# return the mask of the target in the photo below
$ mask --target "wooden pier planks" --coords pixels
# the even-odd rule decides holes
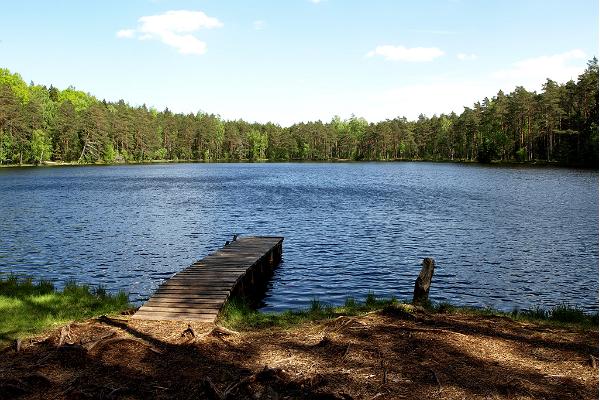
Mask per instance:
[[[132,317],[136,319],[157,320],[184,320],[210,322],[214,322],[224,304],[232,293],[245,294],[250,294],[258,282],[267,278],[281,259],[283,237],[252,236],[240,238],[176,274],[160,286],[155,293]]]

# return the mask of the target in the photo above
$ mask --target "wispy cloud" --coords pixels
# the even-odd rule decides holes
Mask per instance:
[[[433,76],[426,82],[402,85],[360,95],[368,102],[362,105],[357,98],[354,103],[362,106],[361,114],[369,120],[375,121],[393,117],[397,115],[404,115],[411,119],[417,117],[421,113],[428,115],[452,112],[461,113],[464,106],[471,106],[476,102],[488,97],[495,96],[500,88],[506,93],[512,92],[517,86],[522,86],[531,91],[540,91],[544,82],[548,78],[562,83],[575,78],[584,71],[586,54],[582,50],[576,49],[559,54],[541,56],[517,61],[505,68],[487,71],[476,76],[453,79],[446,79],[440,76]]]
[[[202,29],[210,29],[223,27],[223,23],[216,18],[207,16],[204,12],[200,11],[177,10],[173,11],[168,11],[162,14],[149,16],[143,16],[138,19],[138,27],[135,29],[124,29],[117,32],[116,36],[120,38],[132,38],[136,37],[140,40],[158,40],[167,45],[176,48],[181,54],[205,54],[207,47],[206,43],[191,34],[192,33]]]
[[[453,35],[457,33],[455,31],[445,30],[425,29],[411,29],[410,32],[419,33],[423,33],[441,35]]]
[[[133,29],[122,29],[124,30],[119,30],[116,34],[117,37],[122,38],[133,38],[135,34],[135,30]]]
[[[576,65],[570,64],[575,60],[582,60],[586,58],[586,54],[581,49],[574,49],[559,54],[535,57],[526,59],[513,63],[509,68],[498,70],[492,74],[493,78],[497,79],[510,85],[520,85],[532,90],[537,90],[547,77],[559,82],[565,82],[571,79],[575,79],[582,71],[581,62]]]
[[[457,53],[457,58],[462,61],[476,60],[479,57],[475,54],[471,53],[472,54],[463,53],[459,53],[458,55]]]
[[[487,85],[483,90],[478,82],[458,81],[452,82],[435,79],[428,83],[410,84],[389,89],[371,96],[367,97],[371,108],[371,114],[366,118],[376,121],[401,115],[415,120],[421,113],[429,115],[453,112],[461,113],[464,106],[469,106],[483,97],[494,93],[486,93]]]
[[[316,4],[322,3],[323,2],[327,0],[309,0],[311,3]]]
[[[431,61],[436,58],[441,56],[445,53],[437,47],[420,47],[408,48],[403,46],[381,45],[366,54],[367,57],[382,56],[384,59],[394,61],[423,62]]]
[[[256,30],[261,30],[265,28],[266,26],[266,24],[264,20],[256,20],[254,21],[253,22],[253,28]]]

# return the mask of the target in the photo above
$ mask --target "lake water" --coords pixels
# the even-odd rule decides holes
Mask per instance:
[[[223,245],[233,234],[285,236],[283,260],[265,297],[265,310],[280,310],[307,306],[314,297],[331,304],[341,304],[348,295],[362,300],[370,290],[377,295],[410,299],[422,257],[434,257],[437,264],[430,295],[433,300],[481,307],[490,306],[506,310],[536,306],[548,307],[563,303],[580,306],[589,311],[598,311],[598,172],[581,170],[425,163],[286,163],[282,164],[183,164],[89,167],[0,169],[0,272],[22,273],[63,283],[67,280],[129,291],[131,300],[139,304],[166,278]]]

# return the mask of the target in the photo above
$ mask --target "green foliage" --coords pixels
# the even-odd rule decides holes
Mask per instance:
[[[537,306],[530,309],[520,310],[516,308],[509,312],[504,312],[493,309],[489,307],[485,308],[460,307],[444,302],[436,304],[432,304],[428,307],[430,311],[441,313],[459,313],[475,315],[494,316],[508,317],[515,320],[520,321],[543,322],[553,324],[560,324],[576,325],[585,329],[598,327],[598,313],[590,314],[586,313],[580,308],[562,304],[549,309]]]
[[[52,144],[50,135],[47,132],[40,129],[37,129],[33,131],[31,142],[31,149],[35,163],[40,163],[50,159],[52,154]]]
[[[589,322],[594,325],[598,325],[598,314],[591,316],[587,314],[581,309],[577,307],[573,307],[565,304],[561,304],[549,310],[547,318],[552,321],[562,322],[567,323],[576,323]]]
[[[322,313],[327,307],[318,299],[315,298],[311,300],[309,310],[310,313]]]
[[[11,73],[8,69],[0,68],[0,86],[6,85],[11,88],[16,97],[20,102],[24,104],[29,101],[30,93],[27,85],[18,73]]]
[[[79,91],[72,87],[66,89],[59,92],[58,97],[58,102],[61,103],[65,101],[69,101],[73,105],[76,112],[81,112],[88,109],[89,107],[97,101],[94,97],[86,93]]]
[[[516,155],[516,160],[521,162],[526,161],[527,155],[527,151],[525,148],[521,147],[521,148],[517,150]]]
[[[32,278],[18,278],[14,276],[9,276],[4,279],[0,279],[0,344],[76,320],[80,320],[96,316],[118,312],[130,307],[127,296],[123,291],[113,295],[108,293],[102,288],[93,289],[85,285],[78,285],[73,282],[67,283],[62,291],[55,290],[54,285],[48,281],[33,282]]]
[[[2,164],[8,159],[12,157],[13,153],[12,149],[13,145],[12,137],[4,132],[5,131],[0,130],[0,164]]]
[[[100,101],[91,95],[71,87],[63,90],[25,83],[20,76],[0,68],[0,159],[21,163],[35,163],[51,157],[54,161],[107,162],[130,162],[156,159],[217,161],[258,160],[385,160],[408,159],[487,161],[544,161],[598,168],[598,64],[594,57],[577,80],[561,84],[548,79],[540,94],[518,87],[508,95],[500,91],[496,95],[466,107],[460,115],[453,113],[429,117],[422,115],[414,122],[403,117],[372,123],[353,115],[346,120],[336,116],[329,122],[315,121],[294,124],[285,128],[273,123],[249,123],[241,120],[225,121],[213,114],[175,114],[167,109],[161,112],[144,106],[132,107],[123,101],[113,102]],[[48,152],[46,136],[33,133],[38,129],[49,135],[53,150]]]
[[[340,307],[332,307],[323,303],[317,299],[312,300],[308,309],[302,310],[291,310],[280,313],[264,313],[254,310],[243,300],[239,298],[235,298],[231,299],[226,303],[220,316],[221,323],[234,329],[247,329],[264,328],[276,326],[283,327],[288,327],[310,321],[316,321],[335,318],[341,316],[346,316],[359,315],[376,310],[380,310],[386,307],[399,305],[396,299],[375,299],[374,294],[369,304],[365,303],[361,303],[352,298],[347,298],[344,306]]]
[[[109,142],[105,143],[104,148],[103,160],[108,163],[112,163],[116,160],[117,154],[112,143]]]
[[[268,143],[268,136],[257,129],[251,129],[248,133],[249,150],[249,154],[248,158],[252,160],[260,160],[265,159],[265,156]]]
[[[350,297],[346,298],[344,306],[346,308],[356,308],[358,304],[354,298]]]
[[[132,156],[126,149],[122,149],[117,156],[117,159],[122,159],[122,161],[127,162],[133,161],[133,157]]]
[[[372,306],[377,303],[377,300],[375,295],[373,292],[369,292],[366,297],[365,300],[365,305],[370,306]]]
[[[482,143],[478,151],[477,158],[478,162],[483,163],[489,163],[495,158],[496,154],[496,148],[493,143],[489,138],[485,138]]]
[[[154,157],[152,157],[156,160],[165,160],[167,159],[167,155],[168,153],[166,148],[162,147],[161,147],[154,152]]]
[[[300,310],[290,310],[280,313],[263,313],[251,308],[242,298],[232,298],[226,303],[219,317],[221,323],[231,328],[240,330],[259,329],[273,327],[280,327],[285,328],[312,321],[317,321],[336,318],[340,316],[353,316],[362,315],[369,312],[382,310],[388,313],[416,313],[416,309],[412,304],[399,302],[395,298],[387,299],[378,299],[373,293],[369,293],[362,303],[350,297],[346,299],[344,306],[338,307],[332,307],[324,304],[316,298],[312,300],[308,309]],[[446,302],[436,304],[430,303],[424,308],[426,312],[494,317],[506,317],[518,321],[527,321],[535,323],[540,323],[577,326],[583,329],[596,329],[598,325],[598,313],[588,314],[578,308],[565,305],[560,305],[551,309],[536,307],[530,310],[520,311],[516,309],[509,313],[487,308],[459,307]]]

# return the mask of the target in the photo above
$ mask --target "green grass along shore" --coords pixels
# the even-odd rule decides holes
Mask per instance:
[[[11,275],[4,279],[0,278],[0,347],[18,338],[23,338],[75,321],[83,320],[101,315],[118,313],[131,307],[126,293],[120,292],[114,295],[106,292],[104,288],[92,288],[87,285],[79,285],[73,282],[67,283],[61,292],[57,290],[52,282],[44,280],[34,282],[32,278],[22,278]]]
[[[254,310],[241,299],[232,299],[226,303],[219,318],[221,324],[230,328],[238,330],[249,330],[273,327],[291,327],[305,322],[336,318],[340,316],[359,316],[370,312],[390,309],[411,314],[418,309],[408,302],[403,302],[394,298],[388,299],[377,298],[374,293],[369,293],[366,297],[364,302],[360,302],[353,298],[348,298],[343,306],[336,307],[328,305],[316,299],[312,300],[309,308],[302,310],[290,310],[280,313],[266,313]],[[522,321],[560,326],[574,326],[583,329],[597,329],[599,321],[598,313],[590,314],[586,313],[582,309],[564,304],[548,309],[538,307],[528,310],[514,310],[510,312],[505,312],[489,308],[478,308],[452,305],[443,301],[442,303],[431,303],[422,308],[424,312],[481,316],[493,316],[506,317],[516,321]]]
[[[62,325],[104,315],[116,314],[132,308],[126,293],[109,294],[102,288],[93,288],[87,285],[79,285],[73,282],[66,284],[62,291],[57,290],[52,282],[42,280],[35,283],[32,278],[21,278],[11,275],[5,278],[0,278],[0,347],[4,347],[18,338],[25,338]],[[265,313],[254,310],[243,300],[234,298],[227,302],[219,318],[219,323],[227,327],[238,330],[252,330],[273,327],[289,328],[311,321],[316,321],[344,316],[359,316],[371,312],[392,308],[408,313],[414,312],[415,308],[409,304],[395,299],[379,299],[371,292],[362,303],[349,297],[343,306],[335,307],[323,303],[315,298],[308,309],[300,310],[291,310],[280,313]],[[503,316],[514,320],[565,326],[572,326],[583,329],[596,329],[598,325],[598,313],[588,314],[579,308],[566,305],[560,305],[551,309],[535,308],[531,310],[504,312],[488,308],[483,309],[455,306],[447,303],[429,304],[425,309],[429,313],[456,313],[475,316]]]

